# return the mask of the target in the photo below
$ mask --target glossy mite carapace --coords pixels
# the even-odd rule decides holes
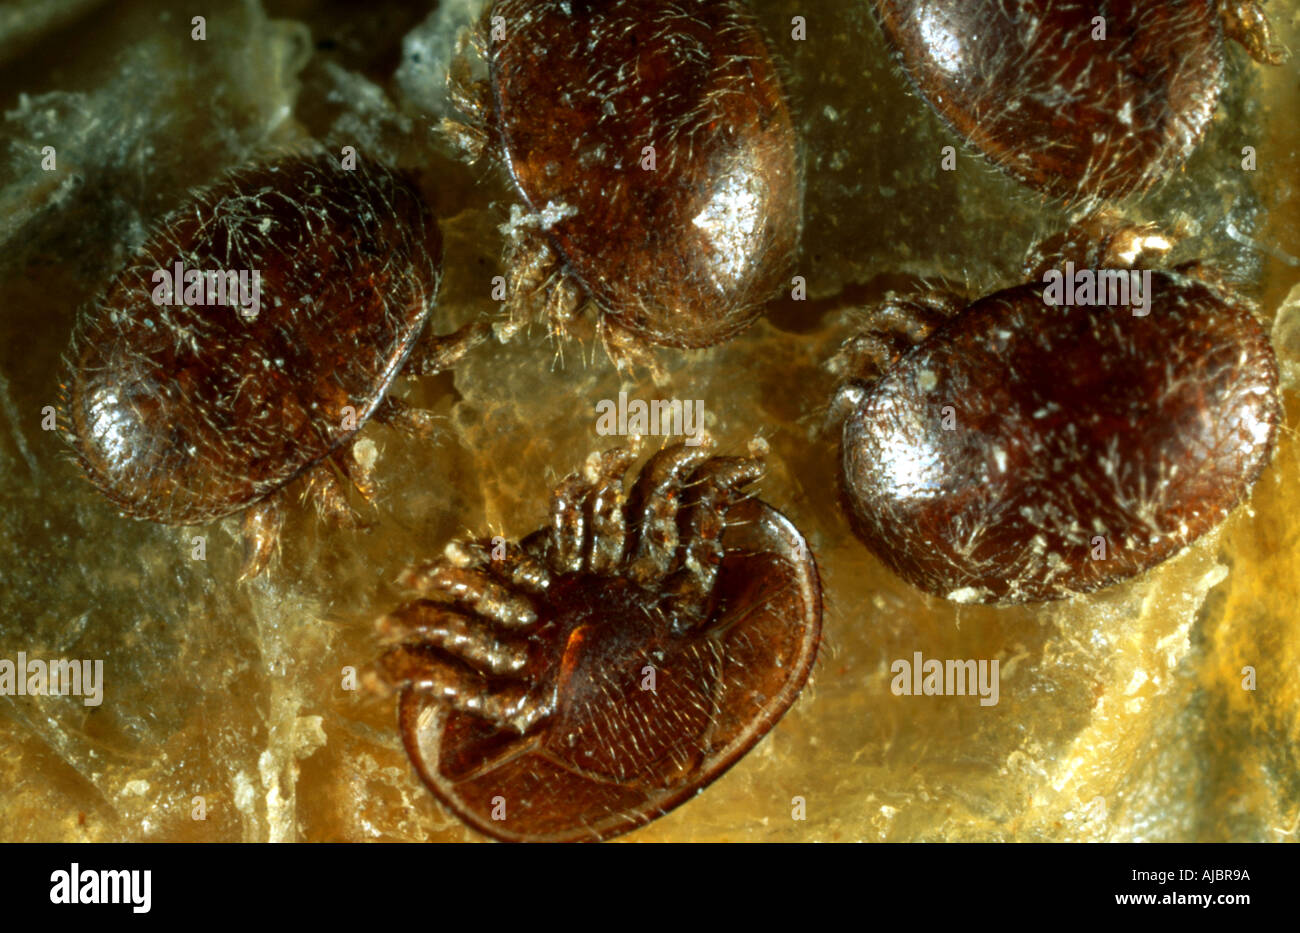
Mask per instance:
[[[439,284],[441,247],[438,228],[415,187],[382,166],[364,163],[349,172],[330,157],[302,155],[240,169],[195,195],[191,202],[168,217],[80,319],[68,351],[62,403],[63,430],[86,477],[128,516],[170,524],[201,524],[254,506],[245,525],[250,537],[245,573],[257,573],[269,558],[279,522],[274,493],[332,455],[340,468],[349,471],[348,445],[360,426],[385,402],[387,388],[407,361],[425,325]],[[316,490],[341,499],[327,463]]]
[[[879,558],[907,581],[931,593],[964,602],[1016,603],[1060,598],[1115,583],[1156,565],[1219,523],[1246,495],[1271,456],[1279,414],[1277,362],[1267,337],[1255,318],[1203,282],[1180,274],[1152,272],[1150,313],[1139,317],[1128,307],[1049,307],[1041,284],[1018,286],[976,301],[902,356],[878,378],[847,386],[841,451],[844,494],[855,531]]]
[[[878,19],[910,80],[929,104],[974,147],[1020,181],[1065,200],[1120,196],[1145,189],[1175,170],[1194,150],[1210,125],[1224,78],[1225,34],[1242,42],[1258,61],[1281,62],[1266,21],[1255,0],[1140,0],[1103,4],[1073,0],[874,0]]]
[[[780,76],[761,32],[742,4],[730,0],[663,2],[657,0],[498,0],[483,20],[490,81],[453,90],[454,97],[478,126],[458,128],[471,146],[491,147],[503,158],[528,214],[514,224],[511,257],[517,292],[548,282],[548,310],[556,329],[586,298],[595,303],[610,347],[635,341],[679,347],[705,347],[730,338],[757,319],[760,307],[786,279],[800,237],[803,191],[798,143]]]

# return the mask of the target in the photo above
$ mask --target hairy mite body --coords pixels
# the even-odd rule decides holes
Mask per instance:
[[[1061,198],[1117,197],[1144,190],[1182,163],[1198,145],[1212,118],[1223,81],[1226,34],[1242,42],[1257,60],[1278,63],[1267,22],[1255,0],[1145,0],[1103,5],[1068,0],[874,0],[878,18],[912,83],[941,117],[987,157],[1022,182]]]
[[[244,571],[256,574],[267,561],[280,520],[273,496],[290,481],[313,470],[314,488],[333,509],[347,509],[328,460],[365,488],[366,481],[348,454],[356,430],[385,403],[387,388],[414,351],[439,285],[441,247],[436,224],[414,188],[394,173],[373,165],[346,172],[328,157],[296,156],[235,171],[169,217],[79,321],[67,357],[62,414],[66,436],[86,477],[129,516],[170,524],[201,524],[257,505],[246,517],[251,549]],[[258,283],[257,302],[226,300],[209,283],[225,283],[228,299],[236,281]]]
[[[521,299],[545,284],[551,325],[558,331],[586,296],[598,309],[607,347],[633,350],[638,341],[677,347],[704,347],[728,339],[750,324],[784,279],[797,247],[802,217],[802,181],[797,142],[780,78],[758,27],[736,1],[663,4],[654,0],[597,0],[578,4],[551,0],[498,0],[484,24],[490,81],[453,90],[454,98],[478,125],[452,128],[472,151],[498,150],[527,209],[511,226],[512,295]]]
[[[850,386],[841,401],[852,408],[843,426],[841,453],[844,491],[856,532],[886,564],[918,588],[959,601],[1015,603],[1059,598],[1116,583],[1155,565],[1218,524],[1242,500],[1270,458],[1279,412],[1276,359],[1257,320],[1196,279],[1153,272],[1150,313],[1137,317],[1129,307],[1049,307],[1040,284],[1010,288],[975,302],[904,354],[877,381]]]

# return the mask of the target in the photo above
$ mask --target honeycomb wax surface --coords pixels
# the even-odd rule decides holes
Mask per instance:
[[[0,840],[478,840],[428,795],[400,748],[392,698],[344,688],[349,667],[363,673],[378,654],[373,620],[398,603],[397,573],[463,534],[524,535],[546,520],[551,485],[615,439],[596,435],[596,402],[617,397],[700,399],[721,453],[742,453],[756,434],[772,446],[760,493],[804,531],[817,557],[825,594],[824,641],[812,679],[795,706],[758,746],[702,794],[627,840],[1295,840],[1300,813],[1300,575],[1296,374],[1300,373],[1300,139],[1297,64],[1268,69],[1231,48],[1224,97],[1207,137],[1183,171],[1122,207],[1127,217],[1179,229],[1174,258],[1212,261],[1271,327],[1282,368],[1285,419],[1274,458],[1249,500],[1218,529],[1152,572],[1081,599],[1012,608],[964,606],[928,597],[894,577],[852,536],[836,499],[838,436],[825,428],[835,378],[825,365],[874,299],[914,278],[951,279],[975,296],[1017,282],[1027,245],[1064,224],[1064,211],[986,165],[942,125],[896,71],[865,3],[854,0],[755,0],[753,7],[786,71],[807,164],[806,230],[795,272],[807,281],[807,301],[774,300],[760,324],[710,351],[656,351],[663,381],[618,375],[585,323],[570,342],[550,342],[544,324],[473,354],[452,374],[398,381],[398,394],[440,416],[431,440],[366,425],[360,452],[374,457],[379,490],[357,529],[336,529],[293,496],[278,559],[256,580],[239,584],[239,518],[190,529],[127,520],[80,477],[42,413],[57,402],[57,371],[78,307],[93,297],[162,215],[228,167],[314,139],[415,170],[446,236],[445,277],[433,324],[439,332],[500,310],[491,297],[512,197],[497,171],[463,165],[433,127],[450,113],[441,84],[469,5],[217,2],[206,4],[207,39],[192,40],[189,7],[159,2],[69,3],[18,4],[0,51],[0,657],[103,659],[103,703],[88,707],[80,697],[0,696]],[[998,659],[1002,676],[995,706],[971,696],[895,696],[890,664],[920,652],[925,659]],[[1268,7],[1281,41],[1300,48],[1300,11],[1279,2]],[[957,147],[957,171],[940,170],[945,145]],[[1242,146],[1256,148],[1258,169],[1242,171]],[[57,171],[40,167],[46,145],[57,149]],[[806,38],[792,38],[794,16],[805,17]]]

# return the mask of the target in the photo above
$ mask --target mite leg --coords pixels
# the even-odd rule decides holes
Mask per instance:
[[[282,494],[276,493],[251,506],[244,514],[241,531],[244,544],[244,557],[239,577],[241,581],[259,575],[266,567],[273,553],[278,547],[280,533],[283,526],[284,514],[282,503]]]
[[[498,541],[489,540],[453,542],[446,551],[447,558],[457,566],[484,570],[512,586],[536,595],[542,595],[549,589],[552,579],[546,560],[535,556],[522,542]]]
[[[439,419],[432,412],[422,409],[414,408],[395,396],[387,396],[380,402],[370,419],[390,427],[405,435],[423,438],[430,438],[434,433]]]
[[[1256,0],[1227,0],[1223,6],[1223,28],[1226,36],[1239,42],[1256,61],[1267,64],[1282,65],[1289,57],[1287,51],[1276,43],[1271,26],[1265,14],[1261,3]]]
[[[762,476],[765,466],[762,460],[716,456],[703,464],[691,477],[688,501],[681,511],[682,539],[680,566],[669,579],[667,589],[673,594],[669,601],[680,614],[700,622],[709,614],[711,597],[724,555],[722,540],[726,527],[726,509],[747,496],[744,488]]]
[[[330,521],[339,527],[356,528],[362,525],[356,513],[348,502],[346,489],[332,468],[332,461],[325,460],[307,474],[307,486],[302,496],[314,505],[319,516]]]
[[[427,337],[416,347],[407,366],[407,372],[418,375],[431,375],[453,368],[471,351],[486,342],[492,335],[491,325],[481,321],[468,324],[449,334]]]
[[[528,658],[527,647],[501,638],[494,632],[490,623],[458,612],[444,605],[422,600],[409,603],[379,621],[378,627],[381,638],[389,642],[413,642],[434,647],[462,659],[474,667],[486,673],[499,676],[518,673],[526,666]]]
[[[402,645],[390,649],[380,658],[379,667],[384,680],[395,686],[408,686],[433,701],[455,710],[484,718],[522,734],[552,712],[548,704],[539,698],[531,695],[522,683],[491,684],[482,676],[456,661],[439,654],[436,649],[410,645]]]
[[[556,342],[568,336],[570,326],[582,304],[583,296],[582,288],[570,275],[559,275],[548,291],[544,311],[550,335]]]
[[[648,371],[655,385],[662,385],[666,380],[666,374],[655,357],[653,351],[641,337],[621,324],[609,314],[601,313],[598,318],[597,329],[606,354],[620,372],[631,374],[636,366],[642,366]]]
[[[670,570],[678,549],[679,539],[677,516],[683,487],[690,473],[710,456],[710,442],[694,447],[679,444],[668,447],[656,454],[642,470],[633,491],[631,513],[634,518],[636,541],[629,575],[643,584],[663,577]]]
[[[580,477],[575,474],[565,479],[552,493],[551,524],[550,528],[552,545],[549,552],[551,566],[558,574],[573,573],[582,569],[588,529],[584,506],[590,491],[589,485]]]
[[[444,561],[438,561],[409,568],[402,573],[398,580],[399,585],[423,597],[434,598],[461,606],[503,627],[522,630],[536,623],[537,615],[530,598],[515,593],[483,570],[457,567]]]
[[[622,562],[627,547],[626,496],[624,485],[624,474],[635,458],[639,443],[629,448],[620,447],[589,457],[586,477],[591,486],[587,504],[591,525],[591,546],[587,561],[587,570],[600,574],[611,574]]]

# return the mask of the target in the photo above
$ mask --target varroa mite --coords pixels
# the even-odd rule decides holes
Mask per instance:
[[[401,423],[419,419],[385,394],[399,371],[434,372],[453,362],[487,333],[480,323],[417,348],[441,280],[441,243],[438,228],[417,190],[406,178],[372,162],[347,171],[325,154],[301,154],[235,170],[169,215],[78,321],[67,355],[61,402],[62,428],[86,477],[127,515],[172,525],[202,524],[245,509],[245,577],[260,572],[270,558],[282,520],[280,492],[293,479],[307,474],[317,503],[339,518],[350,515],[336,469],[368,494],[369,478],[351,456],[351,439],[369,417]],[[258,305],[241,304],[206,288],[178,293],[165,285],[179,262],[183,271],[259,274]]]
[[[687,348],[706,347],[730,338],[749,325],[785,278],[800,240],[803,188],[799,149],[782,81],[760,30],[741,4],[730,0],[586,0],[501,0],[490,7],[475,39],[489,68],[489,80],[471,83],[465,58],[451,70],[451,98],[472,123],[446,126],[473,156],[489,152],[503,161],[525,207],[515,208],[507,259],[515,321],[538,291],[546,293],[547,320],[555,333],[590,299],[605,345],[617,362],[646,344]]]
[[[1010,288],[973,302],[895,358],[878,377],[849,382],[840,394],[842,488],[855,532],[882,561],[906,580],[931,593],[961,602],[1018,603],[1062,598],[1117,583],[1161,562],[1219,523],[1246,495],[1270,458],[1279,415],[1277,362],[1268,339],[1253,315],[1206,282],[1178,272],[1152,272],[1149,314],[1137,317],[1128,306],[1047,306],[1042,282]],[[896,314],[921,322],[923,316],[899,303]],[[874,334],[851,340],[846,359],[859,341],[879,345]]]
[[[944,120],[989,159],[1022,182],[1064,200],[1116,197],[1144,190],[1176,168],[1196,149],[1212,118],[1223,81],[1227,36],[1241,42],[1256,60],[1277,64],[1283,60],[1256,0],[1136,0],[1104,4],[1074,0],[874,0],[878,19],[913,85]]]
[[[635,455],[623,447],[590,457],[583,477],[572,475],[555,490],[549,527],[505,546],[484,542],[449,548],[449,558],[407,570],[401,581],[419,597],[382,620],[381,627],[395,643],[380,661],[384,679],[403,688],[398,718],[408,754],[433,794],[473,828],[505,841],[573,841],[607,839],[653,820],[698,793],[755,745],[793,703],[808,677],[820,639],[821,597],[815,562],[799,531],[777,511],[743,490],[762,473],[761,460],[710,455],[707,449],[677,445],[655,454],[626,492],[623,477]]]

